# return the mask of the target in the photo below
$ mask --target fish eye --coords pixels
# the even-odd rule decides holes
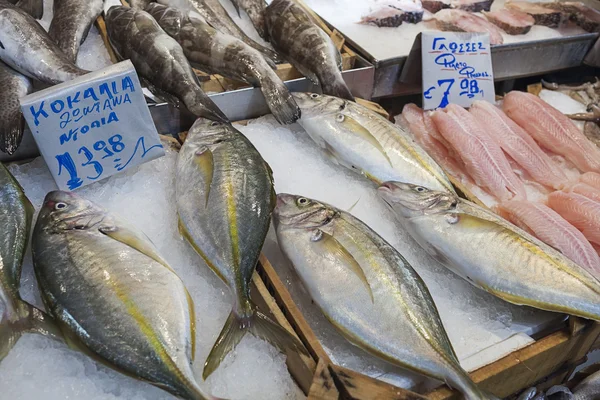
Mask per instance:
[[[67,207],[67,204],[62,202],[57,202],[55,205],[55,210],[59,210],[63,209]]]
[[[415,190],[418,192],[422,193],[427,191],[427,189],[423,187],[418,186],[414,188],[416,189]]]
[[[307,198],[303,198],[303,197],[297,200],[298,205],[304,205],[308,204],[309,200]]]
[[[220,125],[220,123],[216,121],[212,121],[214,122],[211,122],[210,126],[214,126],[212,127]]]
[[[342,114],[338,114],[336,118],[337,121],[339,122],[343,122],[345,118],[346,117]]]
[[[313,93],[309,96],[313,99],[316,99],[320,97],[320,95],[315,93]]]

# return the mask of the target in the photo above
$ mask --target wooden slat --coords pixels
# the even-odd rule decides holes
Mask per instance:
[[[313,382],[307,397],[308,400],[337,400],[340,396],[330,371],[329,366],[324,360],[320,360],[317,366]]]

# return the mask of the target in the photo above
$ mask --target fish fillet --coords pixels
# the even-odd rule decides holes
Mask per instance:
[[[494,45],[503,43],[502,31],[497,27],[485,19],[477,16],[465,11],[454,9],[442,9],[434,15],[438,29],[445,31],[474,32],[489,33],[490,37],[490,44]]]
[[[568,188],[569,192],[577,193],[597,202],[600,202],[600,190],[596,188],[585,183],[580,183],[575,184]]]
[[[593,171],[600,172],[600,150],[588,140],[569,118],[536,96],[528,93],[517,91],[512,91],[505,96],[503,103],[503,108],[507,115],[523,128],[539,143],[544,147],[556,153],[564,156],[583,172]]]
[[[546,8],[536,3],[525,1],[509,1],[511,2],[506,2],[505,7],[510,10],[520,11],[528,14],[534,18],[536,25],[541,25],[556,28],[559,26],[562,19],[562,13],[559,11]]]
[[[543,204],[525,201],[509,201],[501,204],[496,207],[499,214],[509,221],[532,234],[544,242],[560,251],[566,256],[584,268],[596,277],[600,277],[600,258],[590,243],[582,233],[555,211]]]
[[[581,175],[579,181],[589,185],[595,188],[600,190],[600,174],[593,172],[588,172]]]
[[[551,193],[548,197],[548,205],[557,212],[564,218],[582,232],[589,241],[600,245],[600,203],[592,200],[582,195],[575,193],[567,193],[558,191]]]
[[[487,126],[489,136],[536,181],[543,185],[557,189],[561,189],[566,184],[568,180],[566,176],[550,158],[545,154],[531,137],[519,126],[513,121],[500,109],[494,105],[488,102],[479,100],[474,102],[470,109],[470,113],[483,125]]]
[[[459,155],[477,184],[502,201],[509,200],[516,196],[526,200],[525,187],[512,170],[502,150],[489,136],[471,113],[459,106],[451,104],[444,110],[435,111],[432,116],[434,122],[439,131],[453,147],[459,151]]]
[[[512,35],[525,34],[529,32],[531,28],[535,23],[535,19],[529,14],[517,10],[502,9],[490,12],[483,12],[483,14],[487,20],[491,22],[506,32]]]

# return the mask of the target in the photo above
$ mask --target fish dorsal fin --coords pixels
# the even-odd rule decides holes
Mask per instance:
[[[199,150],[195,152],[194,157],[194,161],[200,170],[203,176],[205,184],[205,202],[204,206],[207,207],[209,199],[212,182],[213,178],[214,168],[214,160],[212,151],[206,146],[202,146]]]
[[[155,247],[146,235],[124,226],[117,226],[114,224],[109,225],[104,225],[99,227],[98,230],[105,235],[130,247],[142,253],[171,270],[172,270],[168,264],[158,253]]]
[[[374,302],[374,299],[371,287],[365,274],[362,268],[358,262],[346,248],[333,236],[317,228],[313,233],[310,240],[321,248],[325,254],[331,254],[358,277],[367,291],[372,302]]]
[[[365,140],[378,150],[385,158],[391,166],[393,166],[391,161],[389,157],[386,153],[384,149],[377,139],[370,133],[370,131],[353,118],[350,116],[340,113],[336,117],[336,122],[346,129],[354,133]]]

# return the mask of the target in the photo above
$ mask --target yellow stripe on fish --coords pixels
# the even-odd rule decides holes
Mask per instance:
[[[376,138],[372,135],[368,129],[367,129],[354,119],[352,117],[340,113],[336,118],[337,123],[338,123],[346,129],[356,134],[364,139],[369,143],[375,147],[387,160],[391,167],[394,167],[389,157],[382,146]]]
[[[205,184],[205,207],[207,207],[209,199],[212,182],[213,178],[214,170],[214,158],[212,152],[204,145],[200,150],[195,153],[194,157],[194,161],[199,168],[203,176]]]

